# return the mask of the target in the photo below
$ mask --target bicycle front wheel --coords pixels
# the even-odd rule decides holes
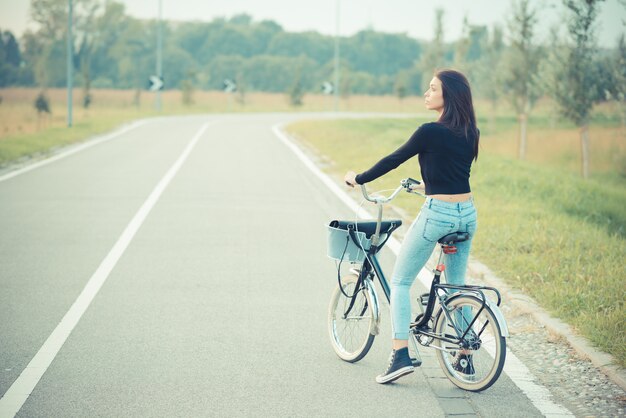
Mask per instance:
[[[375,306],[366,288],[360,289],[355,296],[355,302],[351,310],[346,314],[351,302],[351,298],[346,297],[343,292],[351,297],[354,293],[358,277],[352,274],[341,278],[343,293],[338,285],[331,297],[328,313],[328,328],[332,347],[337,355],[346,362],[357,362],[367,354],[375,338],[371,331],[378,313],[374,312]]]
[[[440,365],[446,375],[456,386],[469,391],[481,391],[488,388],[495,383],[503,370],[506,354],[506,340],[501,334],[500,328],[494,314],[488,306],[482,307],[481,301],[476,297],[469,295],[463,295],[451,299],[447,304],[448,316],[441,307],[436,318],[435,331],[440,336],[455,340],[464,333],[475,318],[475,321],[467,333],[464,339],[465,346],[436,339],[434,343]]]

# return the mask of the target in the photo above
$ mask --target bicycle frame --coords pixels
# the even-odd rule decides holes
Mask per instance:
[[[440,284],[440,277],[445,268],[442,262],[443,251],[441,252],[430,288],[428,303],[424,312],[418,322],[411,325],[411,330],[415,335],[419,334],[453,343],[462,343],[481,312],[488,305],[493,310],[503,335],[508,337],[508,329],[503,316],[498,308],[501,302],[501,295],[496,288],[485,286]],[[388,197],[370,197],[367,192],[365,186],[361,185],[362,193],[365,199],[376,204],[377,208],[377,224],[375,232],[372,236],[370,248],[365,253],[365,258],[356,283],[354,293],[350,303],[344,314],[344,318],[349,314],[355,303],[357,294],[361,291],[368,276],[374,275],[376,276],[388,302],[390,302],[390,287],[376,255],[385,243],[389,237],[380,243],[380,229],[382,221],[383,204],[393,200],[402,189],[424,196],[418,192],[412,192],[410,188],[410,182],[405,181]],[[462,293],[475,295],[481,303],[481,307],[470,323],[456,341],[448,339],[444,336],[436,335],[426,326],[432,317],[435,306],[435,298],[439,301],[448,320],[451,321],[448,309],[445,309],[449,300]],[[498,299],[495,307],[494,307],[483,291],[493,291]],[[363,249],[351,233],[350,238],[359,248]],[[373,299],[376,299],[375,292],[373,292]],[[450,294],[450,290],[458,291]],[[443,295],[438,291],[443,289]]]
[[[494,292],[497,298],[497,307],[501,302],[501,295],[496,288],[485,286],[440,284],[440,277],[445,268],[441,262],[443,252],[439,258],[430,287],[428,302],[426,309],[418,322],[412,324],[411,329],[414,334],[420,334],[453,344],[466,345],[465,338],[484,308],[491,303],[484,293],[484,290]],[[435,305],[435,299],[439,301],[447,318],[450,323],[455,323],[450,316],[450,310],[446,308],[448,302],[460,294],[473,294],[481,302],[481,306],[470,322],[462,330],[454,328],[457,335],[456,339],[434,333],[427,325],[432,318]],[[390,302],[390,287],[376,255],[386,240],[380,246],[373,244],[365,253],[365,258],[357,280],[353,296],[344,316],[347,317],[354,305],[358,292],[362,290],[367,277],[375,274],[389,304]],[[377,243],[379,237],[375,234],[371,241]],[[379,204],[379,214],[382,215],[382,204]],[[503,324],[503,319],[497,318],[499,324]],[[508,337],[508,331],[505,327],[503,331]],[[361,245],[351,236],[356,245]],[[480,335],[486,325],[476,335]],[[383,217],[379,216],[379,225]],[[457,290],[452,294],[450,290]],[[378,227],[376,233],[380,232]],[[363,309],[367,309],[367,304]]]

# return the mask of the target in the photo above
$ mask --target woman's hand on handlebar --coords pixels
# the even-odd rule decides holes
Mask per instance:
[[[425,184],[422,182],[418,184],[413,183],[409,186],[410,190],[414,192],[425,193]]]
[[[352,171],[348,171],[345,175],[344,177],[344,181],[346,184],[347,185],[351,187],[355,187],[357,185],[356,180],[356,173]]]

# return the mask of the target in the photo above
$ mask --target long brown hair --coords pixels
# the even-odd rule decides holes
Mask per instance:
[[[435,72],[435,77],[441,80],[444,104],[444,109],[438,122],[444,125],[457,134],[464,134],[466,138],[474,140],[474,160],[478,157],[479,140],[480,134],[477,126],[470,85],[466,77],[458,71],[446,69]]]

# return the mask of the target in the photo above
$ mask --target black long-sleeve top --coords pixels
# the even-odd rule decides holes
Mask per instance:
[[[396,168],[413,156],[418,155],[421,177],[425,184],[425,191],[427,195],[442,194],[459,194],[471,192],[469,180],[471,164],[474,158],[474,138],[456,134],[448,128],[437,122],[423,124],[415,131],[408,141],[391,154],[385,157],[368,170],[356,176],[356,183],[363,184],[370,182]]]

